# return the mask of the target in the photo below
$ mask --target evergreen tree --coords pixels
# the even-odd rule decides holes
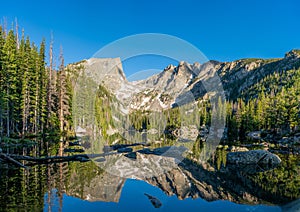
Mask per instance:
[[[3,80],[4,84],[3,88],[4,92],[3,99],[3,116],[6,121],[6,134],[8,138],[15,126],[14,125],[17,116],[16,112],[17,92],[17,75],[16,56],[17,50],[16,45],[16,41],[15,36],[13,30],[10,30],[5,40],[3,48],[3,59],[2,61],[3,65],[2,70],[3,68]]]
[[[43,133],[45,129],[47,121],[47,93],[48,77],[47,72],[45,66],[46,66],[45,57],[45,40],[43,40],[40,45],[40,49],[38,57],[38,84],[38,91],[39,89],[38,96],[38,106],[37,125],[40,130],[38,131]]]
[[[4,133],[4,114],[5,96],[5,92],[4,88],[5,80],[4,76],[5,76],[3,60],[4,50],[4,45],[5,41],[4,37],[4,33],[1,26],[0,27],[0,142],[2,137]]]

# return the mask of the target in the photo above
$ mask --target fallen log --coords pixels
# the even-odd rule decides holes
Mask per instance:
[[[86,162],[93,158],[102,157],[104,157],[110,155],[118,154],[120,153],[112,152],[111,153],[91,154],[79,154],[67,156],[56,156],[42,157],[38,157],[40,158],[30,156],[26,156],[15,154],[6,154],[0,153],[3,155],[5,155],[5,157],[8,157],[17,162],[21,164],[21,163],[17,161],[24,161],[35,162],[26,165],[30,166],[34,165],[39,164],[60,163],[63,162],[75,161]]]
[[[80,155],[64,156],[54,156],[44,157],[38,158],[29,156],[25,156],[13,154],[9,154],[9,156],[16,159],[17,160],[33,161],[38,162],[46,161],[63,160],[75,160],[79,158],[84,158],[82,157],[88,158],[88,156],[86,155]]]
[[[14,164],[20,167],[27,169],[29,169],[28,165],[29,166],[40,164],[60,163],[64,162],[75,161],[85,162],[89,161],[94,158],[103,157],[111,155],[119,154],[121,153],[115,152],[104,153],[96,154],[79,154],[67,156],[58,156],[38,157],[27,156],[15,154],[9,154],[1,153],[0,151],[0,160],[1,158]],[[26,161],[30,162],[25,165],[27,166],[24,165],[20,162],[18,161]]]
[[[28,170],[30,168],[24,165],[18,161],[14,159],[8,155],[3,153],[0,153],[0,157],[11,163],[12,163],[17,166],[24,168]]]
[[[83,158],[81,157],[88,158],[92,158],[111,155],[115,154],[119,154],[118,153],[112,152],[113,153],[109,153],[93,154],[79,154],[68,156],[56,156],[42,157],[36,158],[38,157],[25,156],[14,154],[7,154],[7,155],[16,159],[17,160],[34,161],[41,161],[58,160],[63,159],[70,160],[78,158]]]

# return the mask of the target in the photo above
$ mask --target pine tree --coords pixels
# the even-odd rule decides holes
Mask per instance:
[[[4,132],[4,115],[3,117],[4,111],[4,104],[5,104],[4,100],[5,94],[4,85],[5,81],[4,76],[5,75],[4,68],[3,59],[4,49],[3,51],[5,41],[4,37],[4,33],[1,26],[0,27],[0,142]]]
[[[258,128],[259,129],[266,128],[265,124],[266,124],[265,118],[266,116],[265,112],[266,106],[265,108],[266,101],[264,92],[262,91],[258,97],[256,103],[255,116],[254,120]]]
[[[4,92],[3,101],[3,115],[5,120],[6,118],[6,134],[8,138],[15,126],[14,125],[16,120],[15,120],[17,116],[16,112],[16,107],[15,103],[17,102],[17,77],[16,54],[16,41],[14,33],[12,30],[10,30],[5,40],[5,41],[2,54],[3,54],[3,78],[4,84],[3,88]]]
[[[23,32],[22,37],[19,45],[18,54],[18,72],[19,84],[18,89],[19,99],[18,103],[19,107],[19,115],[20,119],[19,122],[20,122],[19,126],[21,133],[22,136],[24,136],[25,130],[25,107],[26,95],[27,87],[26,89],[27,83],[27,74],[28,72],[26,71],[27,67],[27,64],[25,63],[26,59],[25,47],[25,41],[24,34]]]
[[[47,72],[45,66],[46,66],[45,57],[45,40],[43,40],[40,45],[40,49],[38,57],[38,79],[39,77],[38,86],[38,91],[39,89],[38,98],[38,108],[37,123],[39,130],[39,131],[43,133],[46,126],[47,120],[47,93],[48,77]]]
[[[0,137],[7,136],[7,137],[20,135],[23,137],[27,134],[36,135],[49,129],[55,131],[59,129],[60,124],[58,120],[57,108],[63,108],[63,116],[64,122],[63,126],[66,126],[66,120],[71,124],[72,118],[69,108],[71,101],[69,98],[72,94],[73,87],[66,77],[65,71],[61,69],[59,81],[56,76],[57,75],[53,68],[53,47],[51,41],[50,56],[50,68],[46,70],[45,53],[45,40],[42,41],[39,48],[33,43],[31,44],[29,37],[24,38],[24,31],[22,31],[22,36],[20,40],[18,33],[11,30],[6,34],[0,26]]]

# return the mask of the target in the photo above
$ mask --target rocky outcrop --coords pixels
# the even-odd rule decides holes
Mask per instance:
[[[281,161],[281,159],[276,155],[265,150],[250,150],[252,151],[240,152],[231,152],[227,154],[227,163],[238,164],[279,164]]]
[[[120,58],[91,58],[84,63],[84,71],[87,77],[89,77],[93,79],[98,85],[104,83],[104,85],[111,89],[111,91],[115,92],[121,88],[122,84],[126,82],[127,81],[125,75],[123,71],[122,64]]]

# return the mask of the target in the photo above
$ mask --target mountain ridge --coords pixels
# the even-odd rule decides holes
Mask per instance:
[[[98,84],[102,84],[111,92],[115,95],[120,102],[131,111],[138,110],[149,110],[160,111],[166,109],[172,108],[180,96],[188,95],[191,96],[190,101],[196,100],[204,96],[207,92],[204,85],[209,74],[216,72],[221,80],[225,94],[228,99],[234,99],[238,98],[243,90],[251,86],[272,73],[295,68],[296,69],[300,67],[300,50],[294,49],[284,54],[283,58],[264,59],[256,58],[250,58],[240,59],[230,62],[222,62],[211,60],[203,64],[196,62],[192,64],[182,61],[179,62],[177,66],[171,64],[159,73],[142,80],[130,82],[127,79],[123,70],[122,63],[120,58],[92,58],[79,63],[83,68],[82,70]],[[68,67],[73,67],[71,63]]]

